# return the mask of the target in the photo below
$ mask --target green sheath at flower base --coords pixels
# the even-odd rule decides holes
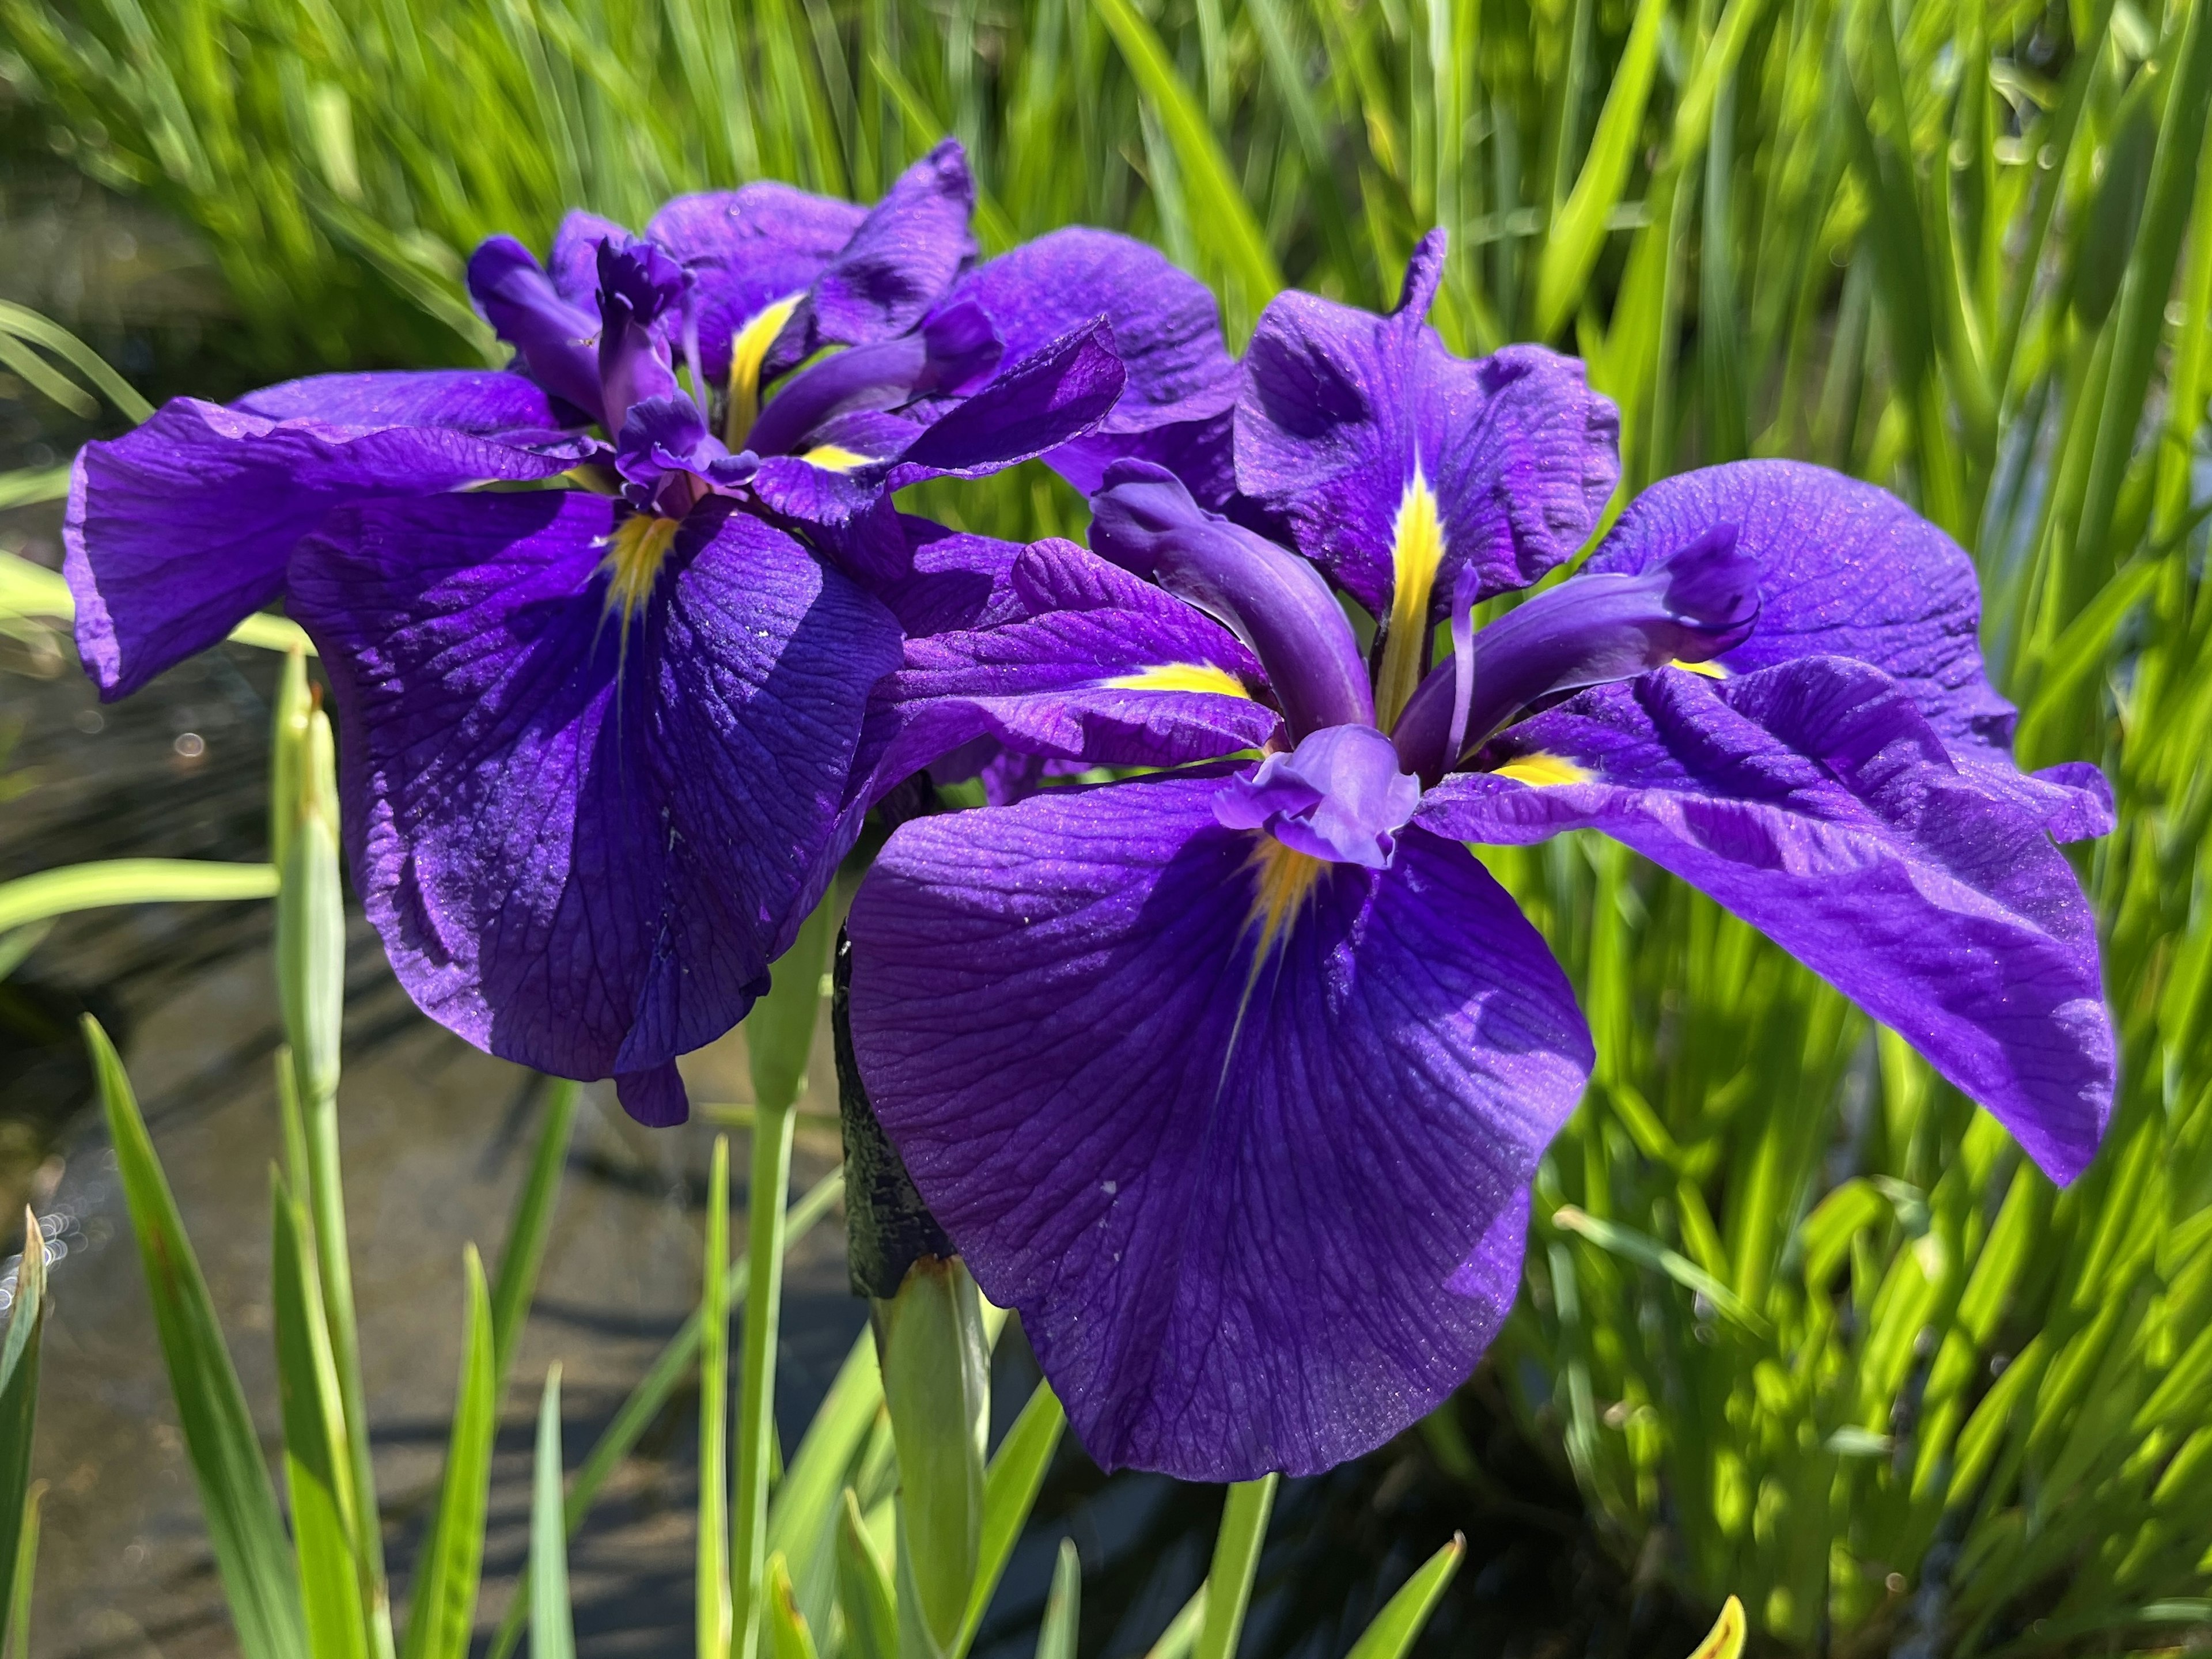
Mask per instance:
[[[899,1602],[902,1634],[926,1638],[927,1652],[948,1652],[958,1634],[980,1558],[984,1487],[984,1454],[988,1412],[988,1352],[979,1292],[960,1261],[926,1255],[915,1262],[895,1298],[874,1302],[872,1316],[898,1466]]]

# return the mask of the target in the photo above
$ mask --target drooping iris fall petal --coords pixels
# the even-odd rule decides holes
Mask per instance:
[[[443,374],[318,377],[255,394],[264,414],[178,398],[123,438],[87,444],[76,459],[64,526],[64,570],[77,606],[76,638],[84,665],[106,699],[125,696],[186,656],[210,647],[279,594],[293,547],[335,507],[374,498],[430,493],[489,480],[529,481],[552,477],[572,467],[589,447],[555,429],[515,429],[510,422],[550,418],[545,394],[517,375]]]
[[[343,817],[355,879],[403,982],[425,1012],[489,1051],[562,1076],[636,1078],[638,1099],[667,1101],[663,1069],[740,1019],[834,868],[833,832],[870,687],[896,662],[898,630],[887,612],[779,531],[724,502],[709,502],[641,549],[638,520],[608,498],[571,492],[446,496],[340,512],[302,549],[293,574],[293,611],[319,643],[339,709]]]
[[[2096,1150],[2111,1109],[2115,1047],[2101,993],[2094,915],[2072,872],[2038,819],[1956,765],[1910,694],[1881,671],[1843,658],[1805,658],[1721,683],[1674,669],[1584,693],[1508,731],[1496,746],[1504,775],[1461,775],[1429,793],[1416,820],[1438,834],[1474,842],[1530,842],[1571,828],[1597,828],[1712,896],[1913,1042],[1937,1070],[1996,1115],[2054,1180],[2071,1181]]]
[[[1215,821],[1219,778],[1171,778],[1040,796],[1011,807],[915,821],[896,832],[851,913],[853,1036],[870,1096],[927,1200],[994,1300],[1015,1307],[1087,1450],[1107,1468],[1130,1463],[1206,1481],[1327,1468],[1411,1424],[1461,1382],[1510,1305],[1534,1159],[1581,1092],[1589,1042],[1563,975],[1513,903],[1463,848],[1411,830],[1387,872],[1346,864],[1297,866],[1279,842]]]

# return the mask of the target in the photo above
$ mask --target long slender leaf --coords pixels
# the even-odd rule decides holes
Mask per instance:
[[[1080,1611],[1081,1569],[1079,1556],[1073,1539],[1063,1538],[1060,1545],[1036,1649],[1036,1659],[1076,1659]]]
[[[663,1347],[571,1479],[565,1510],[566,1534],[573,1540],[604,1486],[666,1406],[699,1357],[702,1321],[696,1309]],[[792,1207],[787,1249],[802,1239],[843,1196],[842,1170],[832,1170]],[[491,1646],[492,1659],[508,1659],[517,1644],[526,1618],[527,1597],[520,1595],[512,1601]],[[742,1296],[746,1288],[745,1258],[740,1255],[729,1269],[732,1295]]]
[[[285,1470],[309,1651],[318,1659],[365,1659],[371,1650],[370,1628],[353,1547],[356,1503],[338,1382],[331,1350],[307,1215],[274,1170],[271,1174],[273,1323],[285,1447]]]
[[[417,1560],[404,1649],[404,1659],[466,1659],[481,1573],[492,1448],[497,1425],[498,1406],[489,1293],[482,1262],[473,1245],[465,1251],[465,1308],[462,1358],[439,1502]]]
[[[731,1646],[732,1611],[730,1588],[728,1449],[729,1424],[728,1375],[730,1291],[726,1267],[728,1254],[729,1152],[727,1136],[716,1135],[711,1158],[703,1260],[699,1355],[700,1392],[699,1424],[701,1457],[695,1574],[696,1650],[699,1659],[720,1659]]]
[[[5,1653],[8,1659],[32,1659],[30,1632],[33,1583],[39,1551],[42,1505],[48,1485],[43,1480],[32,1483],[26,1494],[13,1560],[9,1595],[5,1605]]]
[[[950,1651],[950,1659],[963,1659],[971,1645],[1014,1547],[1033,1510],[1066,1423],[1065,1409],[1048,1383],[1041,1381],[1000,1445],[986,1470],[981,1533],[976,1574],[961,1630]]]
[[[157,1332],[228,1604],[246,1659],[293,1659],[307,1650],[307,1633],[292,1557],[265,1463],[199,1267],[119,1059],[98,1022],[87,1015],[83,1024],[134,1234],[138,1243]]]
[[[1658,58],[1661,27],[1666,14],[1665,0],[1638,0],[1630,38],[1607,94],[1588,155],[1547,240],[1539,267],[1534,329],[1538,337],[1551,338],[1566,320],[1596,259],[1612,214],[1621,198],[1634,155]]]
[[[1194,1650],[1194,1659],[1232,1659],[1237,1650],[1279,1478],[1272,1473],[1258,1480],[1234,1484],[1229,1486],[1207,1581],[1206,1608]]]
[[[550,1236],[576,1110],[578,1088],[573,1081],[555,1079],[548,1091],[529,1171],[516,1199],[492,1291],[496,1369],[502,1378],[507,1374],[515,1341],[526,1318]]]
[[[838,1589],[837,1604],[842,1616],[847,1650],[856,1659],[897,1659],[898,1617],[891,1581],[870,1539],[854,1491],[848,1486],[843,1490],[838,1509],[835,1558]]]
[[[575,1645],[568,1592],[561,1425],[561,1367],[556,1364],[549,1369],[541,1400],[533,1471],[528,1595],[531,1607],[532,1659],[574,1659]]]
[[[1456,1572],[1465,1553],[1464,1537],[1455,1534],[1399,1589],[1357,1641],[1346,1659],[1402,1659],[1416,1640]]]
[[[158,859],[122,859],[89,862],[25,876],[0,884],[0,933],[76,911],[123,904],[236,901],[274,896],[277,887],[276,871],[269,865]]]
[[[1284,284],[1273,258],[1194,97],[1183,83],[1152,27],[1127,0],[1094,0],[1095,6],[1164,128],[1192,199],[1195,216],[1208,227],[1209,242],[1218,247],[1224,271],[1237,285],[1239,305],[1231,309],[1244,319],[1242,327]]]
[[[32,1524],[29,1469],[34,1436],[43,1331],[47,1314],[46,1240],[35,1214],[27,1206],[24,1214],[24,1243],[7,1332],[0,1342],[0,1617],[13,1629],[19,1601],[27,1607],[28,1566],[19,1547],[25,1528]]]

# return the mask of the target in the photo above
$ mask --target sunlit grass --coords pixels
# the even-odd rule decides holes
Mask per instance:
[[[537,0],[330,9],[312,0],[82,0],[67,9],[3,0],[8,76],[46,110],[86,171],[161,200],[204,234],[237,294],[251,366],[269,378],[325,365],[465,359],[491,349],[457,283],[465,249],[493,229],[542,241],[571,204],[637,223],[669,192],[768,175],[866,198],[943,131],[970,147],[987,250],[1066,222],[1105,223],[1153,240],[1220,291],[1234,343],[1281,282],[1384,306],[1415,238],[1434,222],[1452,233],[1438,325],[1466,350],[1535,337],[1580,352],[1622,411],[1626,485],[1752,453],[1815,459],[1897,489],[1976,553],[1998,680],[2021,704],[2023,762],[2100,761],[2118,788],[2122,828],[2080,859],[2101,915],[2125,1059],[2112,1139],[2087,1177],[2057,1194],[1991,1123],[1776,948],[1612,845],[1576,840],[1493,857],[1577,974],[1601,1056],[1590,1096],[1545,1167],[1525,1296],[1502,1352],[1522,1410],[1565,1457],[1630,1557],[1661,1532],[1668,1571],[1712,1605],[1741,1590],[1754,1624],[1798,1643],[1875,1652],[1930,1616],[1938,1651],[1967,1653],[2204,1620],[2212,1492],[2212,927],[2206,918],[2212,623],[2197,530],[2212,281],[2212,170],[2203,161],[2212,37],[2201,5],[2001,0],[1215,1],[924,6],[908,0]],[[927,501],[1001,535],[1076,530],[1080,503],[1036,468]]]

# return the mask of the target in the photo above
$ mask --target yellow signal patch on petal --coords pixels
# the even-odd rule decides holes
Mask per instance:
[[[844,472],[867,463],[871,458],[836,445],[820,445],[804,453],[800,459],[811,465],[833,472]]]
[[[1101,681],[1103,688],[1159,691],[1212,693],[1250,700],[1250,694],[1242,681],[1229,672],[1210,664],[1178,662],[1159,665]]]
[[[729,402],[724,441],[732,452],[740,451],[761,410],[760,380],[766,356],[805,295],[801,290],[773,301],[745,322],[732,338],[728,386]]]
[[[649,599],[681,523],[677,520],[642,513],[623,520],[607,539],[607,550],[599,568],[610,580],[604,604],[605,614],[619,613],[625,626]]]
[[[1376,691],[1378,726],[1388,733],[1414,690],[1423,669],[1423,650],[1429,634],[1428,614],[1436,578],[1445,549],[1437,498],[1417,465],[1402,495],[1394,526],[1392,603]]]
[[[1512,778],[1527,785],[1543,787],[1591,781],[1596,774],[1562,757],[1540,752],[1518,757],[1493,769],[1492,775]]]
[[[1714,1626],[1689,1657],[1692,1659],[1739,1659],[1744,1649],[1747,1634],[1747,1619],[1741,1602],[1736,1595],[1729,1595]]]
[[[1693,662],[1679,659],[1670,660],[1669,666],[1716,680],[1725,680],[1730,677],[1728,670],[1717,661],[1711,660]]]
[[[1248,866],[1255,873],[1255,896],[1247,927],[1258,928],[1259,939],[1255,957],[1255,970],[1287,930],[1297,911],[1311,896],[1327,866],[1324,861],[1291,848],[1262,831]]]

